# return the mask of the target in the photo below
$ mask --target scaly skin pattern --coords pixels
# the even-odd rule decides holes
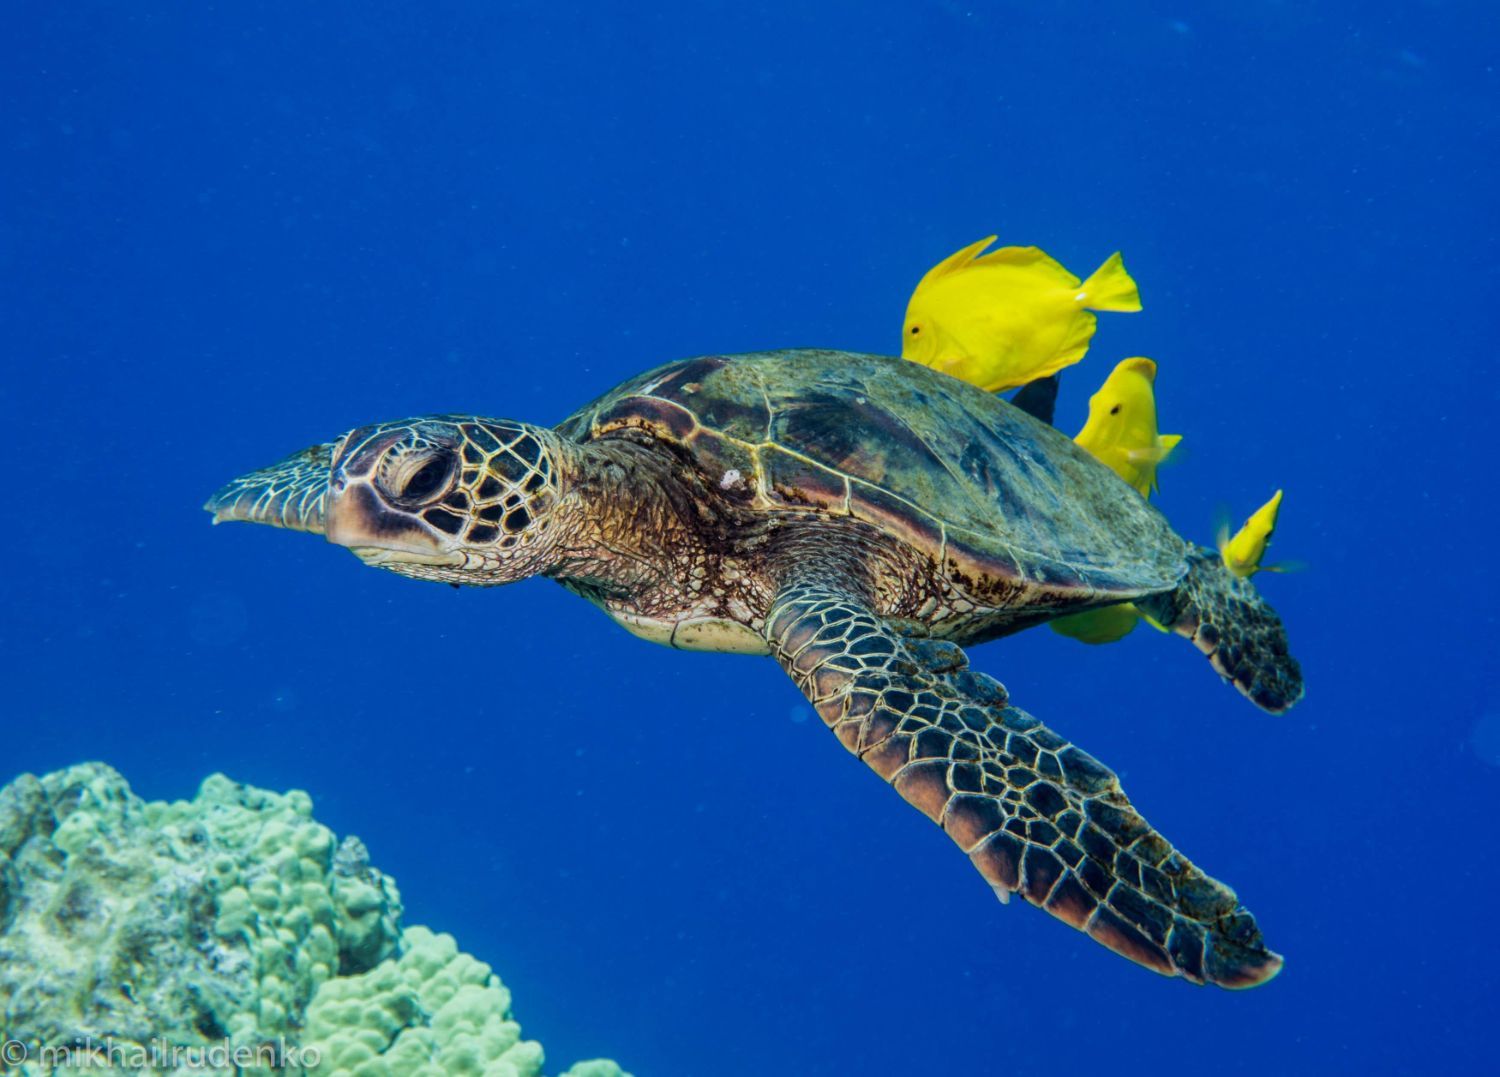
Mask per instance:
[[[1285,629],[1278,615],[1260,597],[1248,579],[1227,571],[1217,551],[1193,544],[1187,553],[1188,573],[1178,589],[1146,598],[1139,604],[1160,624],[1191,641],[1209,660],[1216,671],[1262,709],[1270,713],[1283,713],[1304,696],[1304,683],[1299,664],[1289,653]]]
[[[1213,553],[1183,542],[1141,497],[1062,436],[963,383],[902,361],[822,352],[790,352],[673,363],[625,384],[553,429],[471,415],[431,416],[366,426],[229,483],[207,503],[216,520],[244,520],[323,534],[370,564],[418,579],[486,587],[544,575],[602,607],[633,632],[672,646],[773,654],[844,744],[950,835],[1002,898],[1015,891],[1119,953],[1161,973],[1228,987],[1252,986],[1273,977],[1281,965],[1232,891],[1197,870],[1134,812],[1111,771],[1010,704],[997,682],[967,671],[961,645],[975,644],[1071,610],[1125,598],[1200,647],[1220,673],[1265,710],[1283,710],[1301,696],[1302,679],[1279,620],[1247,581],[1230,575]]]
[[[387,489],[400,478],[403,467],[425,461],[437,444],[451,451],[456,474],[451,488],[437,502],[409,508],[427,524],[441,533],[460,538],[468,549],[479,551],[493,546],[495,562],[546,530],[546,515],[559,494],[551,454],[546,452],[537,432],[526,424],[503,421],[483,421],[467,416],[438,416],[420,423],[398,422],[360,428],[345,437],[333,461],[346,483],[378,475]]]
[[[955,646],[935,670],[921,660],[931,649],[911,645],[872,612],[859,596],[822,578],[782,588],[770,611],[765,630],[773,654],[842,743],[945,831],[1004,900],[1015,892],[1125,957],[1162,974],[1230,988],[1257,986],[1278,973],[1282,959],[1266,948],[1254,919],[1230,890],[1188,862],[1131,807],[1112,771],[1009,703],[996,681],[961,669],[962,656]]]

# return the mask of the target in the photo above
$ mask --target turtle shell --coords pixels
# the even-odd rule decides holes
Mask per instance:
[[[753,509],[809,511],[856,517],[933,556],[954,580],[978,598],[1014,596],[1016,581],[1055,595],[1121,601],[1174,587],[1185,571],[1185,545],[1156,509],[1100,462],[1057,431],[996,396],[948,375],[896,358],[820,350],[788,350],[732,356],[710,356],[671,363],[626,382],[558,425],[560,434],[581,442],[636,430],[682,447],[725,495]]]

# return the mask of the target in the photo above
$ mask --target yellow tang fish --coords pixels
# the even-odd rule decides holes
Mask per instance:
[[[1181,440],[1179,435],[1158,435],[1154,393],[1155,364],[1149,359],[1138,357],[1124,360],[1117,365],[1098,392],[1091,397],[1088,420],[1074,441],[1106,464],[1145,497],[1155,488],[1155,469]],[[1103,644],[1117,641],[1130,633],[1143,616],[1133,604],[1126,603],[1068,615],[1049,622],[1054,631],[1087,644]]]
[[[902,357],[950,374],[989,391],[1001,391],[1048,376],[1084,357],[1097,322],[1091,311],[1140,311],[1141,305],[1136,284],[1125,270],[1119,253],[1115,253],[1084,283],[1036,247],[1006,247],[980,255],[997,237],[992,236],[952,254],[925,274],[909,300],[903,331]]]
[[[1142,616],[1133,603],[1122,603],[1058,617],[1048,623],[1058,633],[1091,645],[1107,644],[1117,641],[1130,633]]]
[[[1283,493],[1279,488],[1272,497],[1249,517],[1239,531],[1230,537],[1226,526],[1220,531],[1218,547],[1225,566],[1237,577],[1249,577],[1264,568],[1275,572],[1279,566],[1261,566],[1261,560],[1274,533]]]
[[[1145,357],[1124,359],[1116,366],[1099,390],[1090,398],[1088,419],[1074,441],[1112,469],[1144,497],[1157,488],[1156,468],[1181,440],[1180,435],[1159,435],[1154,394],[1155,363]]]

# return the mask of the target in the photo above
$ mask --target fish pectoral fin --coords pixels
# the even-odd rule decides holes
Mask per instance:
[[[1173,629],[1163,624],[1155,617],[1143,611],[1137,610],[1141,620],[1159,632],[1166,634],[1171,634]]]
[[[1132,463],[1143,465],[1147,464],[1159,465],[1167,461],[1182,440],[1181,435],[1159,435],[1156,444],[1143,446],[1125,451],[1125,455]]]
[[[1288,573],[1299,573],[1307,570],[1309,566],[1307,562],[1298,560],[1286,560],[1259,566],[1261,571],[1283,574]]]
[[[1138,288],[1134,280],[1125,269],[1120,252],[1114,252],[1082,285],[1078,300],[1081,306],[1092,311],[1136,312],[1142,309]]]
[[[1231,526],[1229,520],[1227,508],[1221,506],[1216,513],[1215,540],[1215,548],[1223,555],[1228,551],[1232,536]]]
[[[1143,472],[1143,477],[1149,477],[1149,481],[1141,493],[1156,492],[1160,490],[1157,468],[1163,464],[1181,439],[1179,435],[1160,435],[1155,445],[1143,446],[1126,452],[1126,459]]]
[[[1167,450],[1159,446],[1145,446],[1129,450],[1125,454],[1130,462],[1140,465],[1145,464],[1160,464],[1165,458]]]

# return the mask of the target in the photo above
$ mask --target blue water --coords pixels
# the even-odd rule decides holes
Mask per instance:
[[[1496,267],[1497,9],[1489,3],[1249,3],[1223,4],[508,5],[24,3],[7,7],[0,35],[0,330],[5,536],[1,779],[93,758],[110,762],[146,797],[187,797],[207,772],[311,792],[323,821],[359,835],[402,886],[410,920],[453,932],[515,987],[517,1016],[557,1064],[603,1053],[646,1075],[842,1074],[1479,1071],[1492,1063],[1500,748],[1494,604]],[[473,411],[551,422],[638,370],[687,355],[799,345],[893,352],[908,291],[929,264],[986,234],[1043,247],[1080,274],[1121,248],[1146,301],[1141,315],[1103,315],[1092,353],[1064,379],[1059,425],[1076,431],[1092,384],[1122,355],[1155,356],[1163,428],[1187,437],[1158,502],[1184,533],[1208,542],[1221,504],[1239,517],[1285,486],[1274,555],[1308,562],[1306,572],[1258,579],[1284,616],[1309,679],[1308,699],[1281,719],[1260,714],[1221,684],[1191,647],[1148,631],[1094,650],[1042,631],[975,649],[974,664],[1006,681],[1016,701],[1117,769],[1137,806],[1185,853],[1238,891],[1288,965],[1270,986],[1235,994],[1154,977],[1019,901],[1004,908],[945,837],[842,750],[769,660],[676,653],[639,642],[551,583],[461,592],[377,573],[322,541],[250,526],[211,527],[199,505],[222,481],[366,421],[436,411]]]

